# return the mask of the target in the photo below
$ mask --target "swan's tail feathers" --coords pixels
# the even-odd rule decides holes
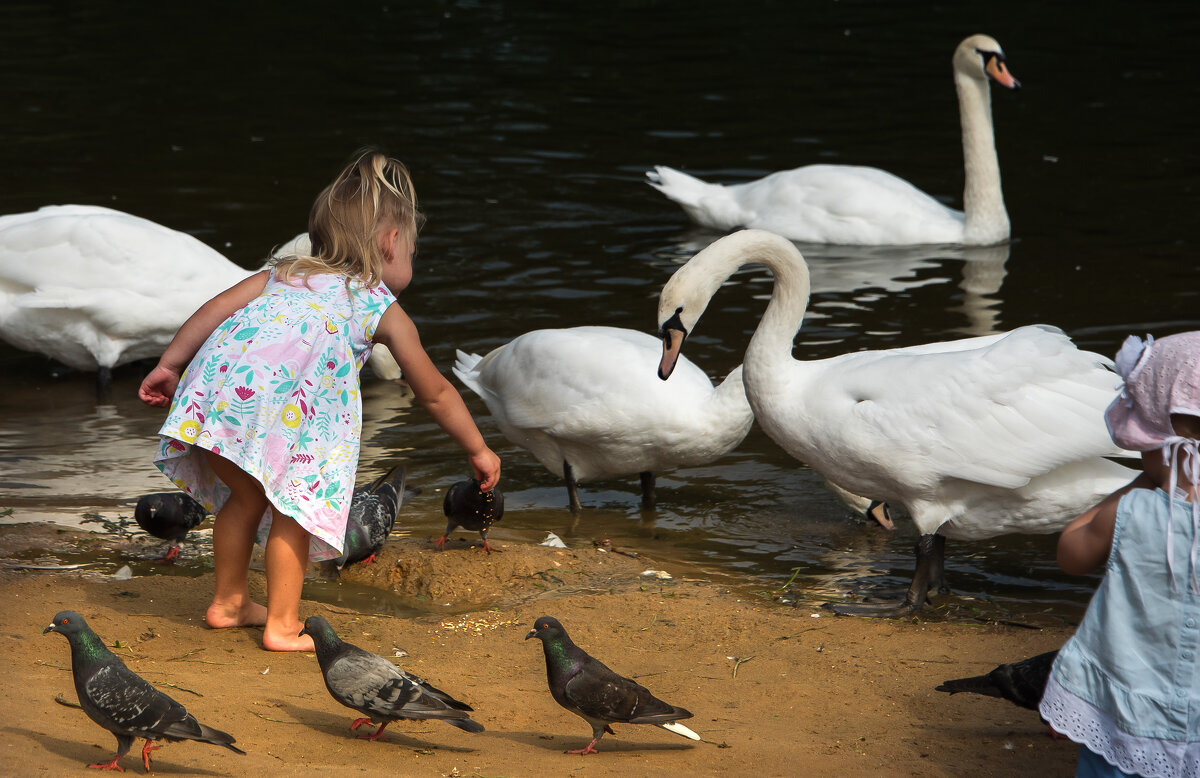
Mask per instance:
[[[719,185],[710,184],[698,178],[666,166],[656,166],[653,171],[647,171],[648,183],[672,200],[686,207],[697,207],[703,198],[712,194],[713,190],[720,190]]]
[[[695,741],[700,741],[701,737],[695,732],[683,725],[677,722],[669,722],[671,723],[660,724],[659,727]]]
[[[478,383],[478,374],[475,370],[482,358],[479,354],[469,354],[460,350],[456,350],[456,362],[452,369],[452,371],[464,385],[477,394],[483,395]]]
[[[681,206],[691,219],[702,226],[725,231],[747,226],[749,222],[746,214],[728,188],[719,184],[712,184],[667,166],[656,166],[653,171],[647,171],[648,183]]]

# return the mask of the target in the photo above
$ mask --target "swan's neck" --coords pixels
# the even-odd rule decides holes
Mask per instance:
[[[794,338],[802,323],[811,291],[809,271],[797,252],[795,261],[782,254],[768,251],[758,254],[755,258],[769,269],[774,277],[772,296],[746,350],[744,363],[746,374],[764,375],[773,373],[771,365],[778,366],[781,361],[792,361],[791,357]]]
[[[964,243],[984,245],[998,243],[1008,239],[1010,229],[1008,216],[1004,204],[999,166],[995,144],[988,82],[955,72],[955,82],[959,100],[963,147],[965,177],[963,203],[965,216]]]

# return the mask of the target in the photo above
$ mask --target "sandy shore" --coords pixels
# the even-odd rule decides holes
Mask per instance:
[[[65,638],[40,633],[59,609],[77,609],[128,666],[185,705],[200,721],[233,734],[246,756],[199,742],[171,743],[155,753],[152,768],[159,775],[297,775],[314,771],[368,775],[497,776],[558,775],[947,776],[1072,775],[1076,745],[1049,737],[1035,713],[996,699],[936,692],[936,684],[1058,647],[1070,630],[835,617],[810,606],[790,607],[715,583],[680,578],[658,583],[640,574],[654,563],[590,549],[564,550],[505,543],[504,553],[486,556],[462,540],[440,554],[414,538],[390,543],[378,564],[346,572],[346,579],[378,586],[448,614],[401,618],[305,599],[302,614],[325,616],[345,640],[385,656],[470,704],[487,731],[473,735],[438,722],[396,722],[377,743],[356,739],[347,727],[356,715],[327,695],[314,654],[265,653],[258,629],[209,630],[201,618],[212,587],[211,577],[148,575],[122,580],[75,571],[15,570],[12,560],[64,536],[51,530],[0,526],[2,645],[10,670],[0,681],[5,773],[12,775],[70,774],[114,755],[116,740],[77,709],[55,701],[75,702]],[[590,739],[586,722],[556,705],[548,693],[540,642],[523,640],[537,616],[557,616],[578,644],[619,672],[696,715],[686,723],[705,739],[699,744],[651,726],[615,725],[594,756],[565,755]],[[140,774],[140,739],[122,765]]]

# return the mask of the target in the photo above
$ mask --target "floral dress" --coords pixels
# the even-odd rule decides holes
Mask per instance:
[[[218,326],[198,351],[181,378],[167,418],[159,432],[161,441],[155,465],[214,514],[229,496],[229,489],[218,479],[197,447],[212,451],[233,462],[261,483],[272,507],[295,520],[311,534],[310,557],[315,562],[341,554],[359,455],[361,432],[360,369],[370,354],[373,335],[381,315],[396,299],[383,284],[370,288],[338,274],[316,274],[284,284],[272,272],[262,293]],[[272,513],[268,508],[259,527],[258,542],[264,544]]]

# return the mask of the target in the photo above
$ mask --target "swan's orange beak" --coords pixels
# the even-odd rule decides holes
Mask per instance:
[[[668,322],[662,329],[663,347],[663,353],[658,372],[659,378],[665,381],[669,378],[674,369],[680,354],[687,333],[681,329],[670,327]]]
[[[1020,89],[1020,82],[1011,75],[1008,70],[1004,61],[998,56],[993,55],[989,57],[986,65],[985,70],[989,76],[999,84],[1011,89]]]

